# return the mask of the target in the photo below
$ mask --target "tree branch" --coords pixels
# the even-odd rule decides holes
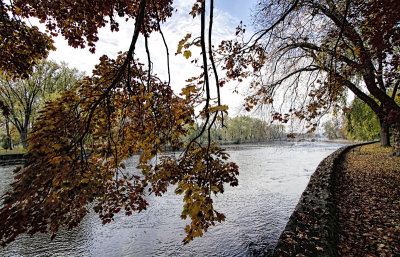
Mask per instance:
[[[299,2],[299,0],[295,0],[291,6],[289,8],[276,22],[266,29],[264,30],[259,31],[252,36],[247,43],[243,44],[247,47],[244,47],[241,51],[241,52],[245,52],[248,49],[255,46],[258,42],[260,40],[267,34],[273,30],[277,26],[286,19],[286,18],[297,6]],[[257,38],[253,40],[253,38],[258,34],[260,34]],[[251,46],[247,46],[251,43],[249,42],[253,42],[252,45]]]
[[[139,7],[138,15],[135,22],[135,28],[130,47],[125,60],[121,67],[119,69],[114,79],[108,88],[103,92],[95,103],[91,106],[91,110],[86,121],[86,126],[84,131],[80,137],[76,140],[75,144],[70,147],[72,147],[76,144],[83,140],[83,139],[87,134],[89,130],[92,118],[93,118],[94,112],[97,107],[106,97],[110,93],[111,89],[115,87],[120,80],[127,67],[129,62],[133,59],[133,55],[135,50],[137,40],[140,32],[140,28],[143,24],[146,5],[146,0],[141,0]]]
[[[209,52],[209,58],[211,63],[215,78],[217,92],[218,102],[218,106],[221,106],[221,101],[220,88],[218,74],[215,63],[212,50],[212,36],[213,20],[214,0],[210,0],[210,6],[209,31],[208,40],[209,40],[208,44]],[[221,110],[222,118],[222,125],[224,128],[224,115],[222,111]],[[216,114],[215,117],[213,121],[210,126],[211,127],[214,123],[217,116]]]

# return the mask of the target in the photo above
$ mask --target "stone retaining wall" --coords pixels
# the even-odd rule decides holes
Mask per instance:
[[[0,155],[0,166],[4,166],[13,165],[23,164],[25,160],[24,154],[7,154],[3,155]]]
[[[342,155],[350,149],[354,147],[372,143],[368,143],[346,146],[339,149],[324,159],[319,165],[311,177],[309,182],[287,224],[279,239],[277,244],[271,256],[294,256],[298,257],[305,256],[327,256],[325,257],[337,256],[337,246],[338,240],[336,210],[336,205],[334,201],[332,186],[334,179],[334,171],[336,166]]]

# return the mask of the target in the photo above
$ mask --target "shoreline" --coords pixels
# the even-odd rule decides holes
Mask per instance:
[[[273,145],[277,145],[281,144],[283,145],[299,143],[305,142],[312,143],[316,143],[320,142],[327,143],[350,144],[355,143],[348,140],[317,140],[313,141],[309,140],[292,140],[284,139],[282,140],[274,140],[254,142],[232,143],[223,143],[217,142],[221,147],[232,148],[242,146],[254,146]],[[0,154],[0,166],[8,166],[19,165],[23,164],[26,158],[24,153],[8,153],[4,152],[6,153]],[[174,152],[169,150],[163,150],[166,152]]]
[[[338,172],[335,170],[339,169],[345,155],[353,149],[357,147],[376,143],[376,141],[364,143],[348,145],[340,148],[325,158],[318,166],[312,175],[306,188],[303,192],[295,208],[279,238],[275,248],[270,256],[276,257],[287,256],[338,256],[338,250],[339,234],[337,214],[337,205],[334,194],[335,179]]]

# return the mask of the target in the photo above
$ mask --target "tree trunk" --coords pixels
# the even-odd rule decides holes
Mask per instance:
[[[380,137],[380,142],[382,147],[390,147],[390,138],[389,127],[384,121],[380,120],[380,126],[381,130]]]
[[[400,129],[398,124],[395,124],[393,127],[392,131],[393,139],[393,155],[396,156],[400,156]]]
[[[21,131],[20,135],[20,139],[23,147],[25,149],[27,149],[28,145],[27,138],[27,131]]]
[[[11,137],[9,129],[9,121],[7,117],[6,124],[6,131],[7,143],[9,150],[10,150],[14,149],[12,148],[12,144]]]

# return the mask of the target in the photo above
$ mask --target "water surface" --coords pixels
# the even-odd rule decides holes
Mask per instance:
[[[115,256],[263,256],[265,252],[272,249],[306,186],[311,175],[321,160],[344,144],[314,142],[312,143],[298,143],[227,146],[231,159],[240,166],[239,187],[227,188],[224,194],[215,198],[215,208],[227,216],[226,221],[208,230],[202,238],[197,238],[188,245],[183,245],[181,241],[184,237],[184,227],[189,221],[181,220],[182,196],[175,196],[172,190],[161,198],[151,196],[147,199],[150,205],[148,210],[128,217],[121,215],[115,217],[115,221],[103,226],[97,216],[92,212],[75,230],[59,232],[55,240],[50,240],[47,234],[39,234],[32,237],[23,235],[4,249],[0,248],[0,256]],[[12,167],[0,167],[0,194],[4,193],[12,179]],[[133,169],[137,160],[135,156],[127,161],[127,168]]]

